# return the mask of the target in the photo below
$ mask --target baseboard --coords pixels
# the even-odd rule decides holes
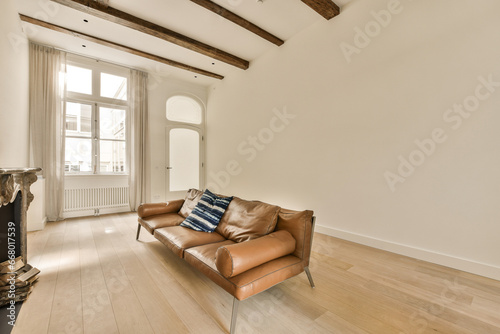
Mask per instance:
[[[42,230],[45,228],[47,221],[47,217],[44,217],[40,223],[34,223],[31,221],[28,222],[27,231],[28,232],[30,232]],[[29,218],[31,218],[30,216]]]
[[[406,256],[433,263],[456,269],[478,275],[486,277],[500,281],[500,268],[495,266],[477,262],[431,251],[378,239],[337,229],[316,225],[315,232],[324,234],[368,246]]]

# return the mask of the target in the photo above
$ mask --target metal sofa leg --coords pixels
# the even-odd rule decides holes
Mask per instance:
[[[235,334],[236,330],[236,322],[238,313],[239,301],[236,297],[234,297],[233,304],[230,329],[230,334]]]
[[[139,238],[139,237],[141,229],[141,225],[139,222],[138,225],[136,239],[137,241]]]
[[[312,276],[310,272],[309,267],[304,267],[304,269],[307,275],[309,281],[312,288],[315,288],[315,286]]]

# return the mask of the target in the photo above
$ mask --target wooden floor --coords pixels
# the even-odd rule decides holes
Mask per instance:
[[[22,306],[13,334],[72,333],[128,333],[135,334],[158,333],[228,333],[233,298],[169,251],[143,229],[140,242],[135,241],[136,214],[120,214],[50,223],[44,230],[28,234],[29,263],[41,270],[40,278],[27,302]],[[237,333],[355,333],[408,334],[412,333],[483,334],[500,334],[500,282],[344,241],[316,233],[313,245],[311,269],[316,285],[315,289],[311,288],[304,273],[240,303]]]

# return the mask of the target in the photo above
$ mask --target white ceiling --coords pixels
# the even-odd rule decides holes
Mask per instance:
[[[109,0],[110,6],[177,32],[235,55],[250,62],[269,50],[277,46],[188,0]],[[117,24],[104,20],[47,0],[17,0],[19,13],[86,34],[110,41],[225,76],[232,71],[244,71],[235,67],[210,58],[157,38]],[[29,40],[94,58],[143,70],[163,76],[171,77],[204,85],[211,85],[219,80],[211,78],[96,44],[68,35],[30,24],[24,23]],[[299,0],[266,0],[262,3],[255,0],[212,0],[216,3],[253,23],[272,34],[285,41],[316,21],[325,19]],[[335,0],[336,5],[343,6],[351,0]],[[85,24],[84,19],[90,21]]]

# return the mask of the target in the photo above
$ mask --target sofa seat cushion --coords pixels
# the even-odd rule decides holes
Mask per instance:
[[[160,228],[180,225],[184,219],[183,217],[176,213],[165,213],[163,214],[155,215],[142,218],[138,220],[141,225],[152,234],[153,234],[156,229]]]
[[[243,300],[267,289],[285,280],[301,273],[304,267],[301,259],[291,255],[285,256],[265,263],[231,278],[226,278],[220,274],[215,265],[215,255],[218,248],[222,246],[231,245],[227,241],[214,244],[200,246],[192,248],[186,249],[184,259],[190,264],[197,269],[214,282],[239,300]]]
[[[201,232],[180,226],[174,226],[172,227],[167,227],[156,229],[154,233],[154,236],[171,250],[179,257],[184,257],[184,250],[188,248],[220,242],[226,239],[216,232],[212,233]]]
[[[235,242],[228,240],[218,242],[190,248],[185,250],[185,258],[188,253],[197,258],[201,262],[210,267],[212,270],[217,271],[215,260],[215,255],[217,251],[220,247],[227,246],[235,244]]]
[[[272,205],[258,201],[249,201],[234,197],[227,208],[218,225],[215,231],[223,236],[227,239],[237,242],[241,242],[257,238],[268,234],[274,230],[277,222],[278,214],[280,209],[278,206]]]

